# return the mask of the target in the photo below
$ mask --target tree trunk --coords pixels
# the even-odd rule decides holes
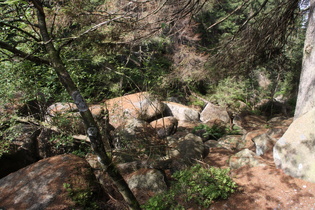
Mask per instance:
[[[102,166],[106,171],[112,179],[125,200],[129,206],[130,209],[140,209],[139,203],[136,199],[125,181],[114,165],[112,161],[108,156],[105,149],[100,132],[100,130],[91,113],[86,103],[75,84],[71,78],[62,61],[58,53],[53,44],[53,42],[48,33],[47,28],[44,11],[42,6],[37,0],[33,0],[34,6],[36,7],[37,11],[38,26],[39,26],[41,35],[43,40],[50,60],[50,64],[56,72],[62,84],[66,89],[71,96],[77,106],[86,127],[86,132],[90,139],[91,145],[93,150],[97,156]]]
[[[310,8],[309,17],[306,34],[304,46],[303,57],[302,70],[300,78],[299,89],[296,106],[294,120],[307,112],[315,106],[315,15],[314,10],[315,4],[315,0],[310,0]]]

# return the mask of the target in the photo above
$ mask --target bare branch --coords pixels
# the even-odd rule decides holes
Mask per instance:
[[[253,18],[259,14],[261,10],[265,7],[268,1],[269,0],[265,0],[259,9],[260,10],[258,10],[253,14],[243,23],[239,29],[240,30]]]
[[[53,17],[53,20],[51,25],[50,34],[53,34],[55,23],[57,15],[56,12]]]
[[[214,65],[218,68],[231,70],[232,67],[238,75],[242,69],[242,73],[246,73],[255,66],[273,58],[274,56],[280,54],[287,40],[288,36],[292,31],[294,22],[296,20],[298,0],[285,1],[278,5],[272,7],[271,10],[266,10],[266,6],[269,0],[265,0],[254,13],[247,18],[237,32],[228,40],[227,40],[215,50],[215,54],[211,58]],[[258,17],[256,21],[249,21],[256,17]]]
[[[38,42],[41,41],[33,35],[28,32],[21,29],[17,27],[10,24],[8,24],[2,21],[0,21],[0,26],[6,26],[12,28],[10,29],[14,29],[22,33]]]
[[[75,40],[80,38],[85,35],[91,32],[96,30],[101,27],[109,23],[120,19],[125,18],[125,16],[118,16],[120,17],[116,17],[106,21],[100,23],[94,26],[80,34],[78,36],[67,38],[68,40],[59,47],[58,51],[59,53],[61,49],[67,45],[68,45]]]
[[[30,27],[31,25],[31,27],[34,32],[35,33],[36,33],[38,37],[41,37],[38,31],[38,30],[35,29],[39,27],[37,25],[32,23],[32,20],[31,22],[26,14],[25,16],[26,10],[23,10],[23,15],[25,19],[26,20],[22,22],[26,22]]]
[[[33,62],[39,64],[44,64],[48,65],[51,63],[48,60],[35,56],[32,55],[24,52],[2,41],[0,41],[0,48],[7,50],[12,53],[14,54],[14,56],[22,58]]]
[[[305,12],[310,10],[310,6],[306,7],[302,9],[301,8],[301,12]]]
[[[208,30],[219,24],[223,22],[227,19],[232,15],[243,7],[250,1],[249,0],[245,1],[242,5],[239,6],[226,16],[220,20],[208,27],[207,30]]]

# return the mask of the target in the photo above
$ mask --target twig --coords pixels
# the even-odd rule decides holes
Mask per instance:
[[[219,24],[223,22],[236,12],[242,8],[245,4],[249,2],[249,0],[245,1],[242,5],[239,6],[235,9],[229,14],[220,20],[208,27],[207,30],[208,30]]]

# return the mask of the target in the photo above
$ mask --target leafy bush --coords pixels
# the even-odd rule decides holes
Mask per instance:
[[[71,199],[73,200],[78,207],[84,207],[84,209],[99,209],[95,201],[93,201],[93,192],[89,190],[77,188],[74,189],[72,185],[68,183],[63,183],[63,186],[66,190]]]
[[[216,125],[209,127],[208,125],[202,124],[198,124],[200,125],[195,126],[193,130],[193,133],[198,135],[199,136],[201,135],[202,138],[206,139],[215,138],[213,139],[217,140],[223,136],[226,135],[226,128],[222,126]]]
[[[21,135],[21,133],[14,130],[16,124],[14,115],[10,116],[1,116],[0,114],[0,159],[2,155],[8,153],[10,150],[10,145],[13,139],[14,140],[17,136]]]
[[[2,155],[9,152],[10,144],[10,142],[5,139],[1,138],[0,139],[0,159]]]
[[[157,209],[161,210],[166,209],[184,209],[184,205],[199,205],[206,208],[210,206],[214,199],[227,199],[231,193],[234,193],[237,187],[236,183],[228,176],[229,170],[227,169],[222,169],[213,167],[205,168],[198,164],[194,166],[189,169],[181,171],[174,173],[173,177],[176,181],[172,185],[169,191],[165,193],[156,195],[149,200],[143,207],[145,209]]]
[[[56,126],[61,132],[66,133],[69,135],[81,134],[85,134],[85,128],[83,122],[81,118],[77,113],[71,112],[70,113],[60,114],[52,118],[51,123],[51,125]]]
[[[250,98],[251,100],[252,98],[254,89],[251,87],[250,82],[249,80],[238,80],[234,78],[228,77],[227,79],[221,80],[215,89],[214,93],[210,96],[210,100],[212,100],[216,101],[219,105],[224,106],[231,106],[231,105],[235,106],[235,102],[240,101],[245,103],[248,104]],[[240,107],[235,107],[238,108]]]

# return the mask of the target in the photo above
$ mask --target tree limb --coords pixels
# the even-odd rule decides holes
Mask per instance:
[[[0,26],[6,26],[12,29],[14,29],[24,34],[29,37],[33,38],[35,41],[39,42],[40,40],[28,32],[21,29],[17,27],[10,24],[5,23],[1,21],[0,24]]]
[[[6,43],[7,42],[0,41],[0,48],[7,50],[10,52],[14,54],[14,56],[22,58],[33,62],[37,64],[43,64],[50,65],[50,62],[48,60],[35,56],[32,55],[24,52]]]
[[[58,49],[57,48],[58,53],[60,52],[62,48],[68,45],[72,42],[91,32],[96,30],[102,26],[107,24],[113,21],[115,21],[119,19],[125,18],[125,16],[120,16],[113,18],[109,20],[99,23],[95,25],[89,29],[74,37],[67,38],[69,39],[61,45],[60,45]]]

